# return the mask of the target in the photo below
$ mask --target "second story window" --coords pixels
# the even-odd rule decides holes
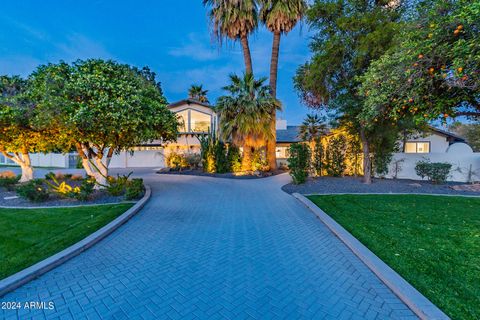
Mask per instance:
[[[198,133],[211,131],[212,125],[212,117],[211,115],[200,112],[193,110],[190,109],[177,112],[177,116],[180,122],[179,131],[181,133]]]

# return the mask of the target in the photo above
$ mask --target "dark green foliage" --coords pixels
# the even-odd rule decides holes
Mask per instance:
[[[432,163],[428,161],[420,161],[416,163],[415,170],[418,176],[420,176],[422,179],[426,177],[430,182],[441,184],[446,182],[451,171],[452,165],[448,163]]]
[[[480,263],[480,239],[477,234],[480,229],[480,199],[463,197],[416,195],[337,195],[335,196],[313,196],[309,198],[346,229],[437,306],[453,319],[471,320],[480,319]]]
[[[214,153],[215,163],[216,173],[225,173],[229,171],[229,164],[227,158],[227,151],[225,145],[222,141],[216,141],[216,142],[214,146]]]
[[[49,193],[48,189],[43,184],[43,179],[35,179],[28,182],[22,184],[16,187],[16,191],[19,196],[33,202],[45,202],[49,197]]]
[[[204,172],[212,173],[216,173],[215,160],[215,149],[216,139],[215,135],[208,133],[210,134],[204,135],[197,135],[198,140],[199,138],[201,149],[202,166]]]
[[[320,138],[316,138],[318,139],[315,139],[314,151],[313,152],[312,167],[316,176],[322,176],[324,168],[324,162],[325,150]]]
[[[127,174],[129,175],[117,175],[116,179],[115,177],[109,176],[107,180],[109,185],[105,186],[106,188],[107,193],[113,196],[119,196],[125,193],[126,187],[129,182],[129,177],[130,177],[132,173]]]
[[[289,150],[290,155],[287,160],[290,173],[295,184],[300,184],[305,182],[309,172],[311,159],[311,153],[310,148],[307,144],[301,143],[292,143]]]
[[[339,135],[330,139],[328,147],[325,154],[325,168],[328,175],[333,176],[343,176],[345,172],[346,168],[346,151],[347,145],[346,139],[344,135]]]
[[[265,152],[264,150],[258,150],[258,149],[253,152],[252,161],[252,171],[268,171],[268,163]]]
[[[145,192],[145,188],[143,180],[138,178],[137,179],[133,179],[127,183],[126,188],[125,195],[125,199],[128,200],[135,200],[140,198]]]
[[[74,198],[80,201],[86,201],[90,198],[94,191],[95,184],[95,180],[91,179],[84,179],[79,187],[79,191],[78,192],[74,192],[70,195]]]
[[[229,165],[229,171],[232,172],[239,172],[241,171],[242,159],[241,154],[239,148],[233,145],[229,145],[228,150],[227,156],[227,160]]]

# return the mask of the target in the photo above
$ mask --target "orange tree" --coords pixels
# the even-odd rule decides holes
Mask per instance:
[[[27,85],[27,81],[17,76],[0,76],[0,153],[21,167],[22,171],[20,182],[25,182],[33,179],[33,168],[31,164],[30,152],[45,152],[50,151],[54,148],[53,133],[51,129],[40,129],[35,123],[35,119],[37,111],[34,105],[27,100],[24,95]]]
[[[464,116],[475,118],[480,118],[480,2],[463,0],[435,0],[423,2],[418,8],[418,18],[412,21],[398,36],[398,44],[371,65],[367,72],[360,80],[362,84],[361,92],[365,99],[365,107],[361,116],[366,122],[371,123],[385,117],[396,119],[411,116],[419,123],[440,118],[444,120],[451,117]]]
[[[88,175],[94,177],[99,185],[105,185],[110,161],[114,153],[122,151],[133,151],[135,146],[153,140],[164,142],[175,140],[177,135],[177,117],[168,110],[159,84],[155,79],[155,75],[148,68],[140,69],[110,61],[92,59],[84,61],[80,60],[70,65],[63,63],[40,66],[30,77],[29,96],[40,111],[38,122],[46,128],[57,128],[60,133],[57,137],[58,142],[66,153],[75,148],[82,159],[82,163]]]

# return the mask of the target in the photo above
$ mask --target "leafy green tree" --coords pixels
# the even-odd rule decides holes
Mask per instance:
[[[250,34],[256,30],[258,23],[258,16],[256,0],[238,0],[234,1],[218,0],[203,0],[204,6],[208,7],[211,26],[213,33],[219,41],[226,38],[235,41],[240,41],[243,51],[246,73],[253,73],[253,69],[251,55],[248,38]]]
[[[312,29],[317,31],[311,44],[313,55],[310,61],[299,68],[295,77],[295,85],[300,97],[307,106],[317,109],[325,109],[334,111],[341,125],[347,126],[352,134],[359,134],[361,139],[364,163],[364,183],[371,183],[371,164],[370,153],[371,133],[365,121],[359,117],[364,107],[364,96],[359,94],[359,87],[361,83],[358,79],[368,68],[373,61],[383,55],[394,43],[392,39],[399,30],[402,10],[401,2],[394,2],[385,0],[375,1],[353,0],[316,0],[307,12],[308,21]],[[391,122],[377,122],[375,128],[384,125],[383,130],[396,130],[395,124]]]
[[[20,182],[25,182],[33,179],[33,169],[31,164],[30,153],[35,152],[46,152],[53,149],[52,138],[56,132],[47,128],[46,130],[39,129],[35,124],[36,109],[34,105],[25,99],[25,92],[27,85],[27,81],[17,76],[0,76],[0,153],[20,166],[22,171]]]
[[[310,168],[311,162],[311,152],[310,148],[308,144],[302,143],[292,143],[289,148],[289,158],[287,159],[288,165],[292,179],[294,184],[301,184],[305,182],[308,176]]]
[[[225,140],[231,139],[235,145],[242,146],[243,150],[242,168],[245,172],[251,170],[253,150],[265,147],[266,139],[271,138],[274,134],[270,123],[272,119],[272,110],[280,109],[280,105],[278,101],[271,96],[269,87],[264,84],[265,78],[256,80],[252,73],[246,73],[241,77],[234,75],[229,76],[231,84],[223,88],[229,94],[219,98],[216,105],[219,118],[219,126],[222,137]]]
[[[407,116],[412,117],[419,123],[439,118],[445,120],[450,117],[463,116],[474,118],[480,118],[480,5],[479,1],[455,0],[429,0],[421,3],[418,8],[418,14],[396,37],[398,44],[394,46],[370,66],[367,73],[361,78],[362,84],[361,93],[365,98],[365,110],[362,117],[367,121],[386,115],[394,119]]]
[[[346,163],[347,141],[345,135],[339,135],[330,139],[327,147],[325,153],[325,167],[327,174],[336,177],[343,176],[347,167]]]
[[[260,6],[259,17],[262,22],[273,35],[270,69],[270,86],[272,95],[275,99],[277,96],[277,86],[278,68],[281,36],[289,33],[303,17],[307,8],[306,0],[259,0]],[[276,132],[273,137],[268,141],[267,148],[267,154],[269,165],[272,169],[276,169]],[[276,113],[272,114],[272,120],[271,127],[276,128]]]
[[[203,85],[191,85],[190,89],[189,90],[188,95],[190,99],[198,101],[202,103],[209,103],[208,96],[207,98],[208,90],[203,90]]]
[[[76,148],[87,174],[95,178],[99,185],[106,185],[107,181],[109,163],[114,153],[122,151],[132,151],[135,146],[153,140],[165,142],[175,140],[177,135],[177,117],[166,108],[166,101],[162,94],[159,83],[155,82],[155,74],[148,69],[139,69],[111,61],[91,59],[84,61],[80,60],[70,65],[65,63],[42,65],[30,76],[31,85],[29,92],[30,99],[35,102],[40,114],[40,121],[44,127],[57,128],[61,134],[56,138],[62,142],[64,152],[69,152],[72,147]]]

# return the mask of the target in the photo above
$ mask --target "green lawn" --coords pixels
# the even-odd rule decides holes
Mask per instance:
[[[62,250],[84,238],[108,223],[130,208],[134,204],[119,204],[115,205],[92,206],[80,208],[34,209],[0,209],[0,280],[38,262]]]
[[[308,197],[345,228],[453,319],[480,319],[480,198],[446,197],[415,195],[329,195]]]

